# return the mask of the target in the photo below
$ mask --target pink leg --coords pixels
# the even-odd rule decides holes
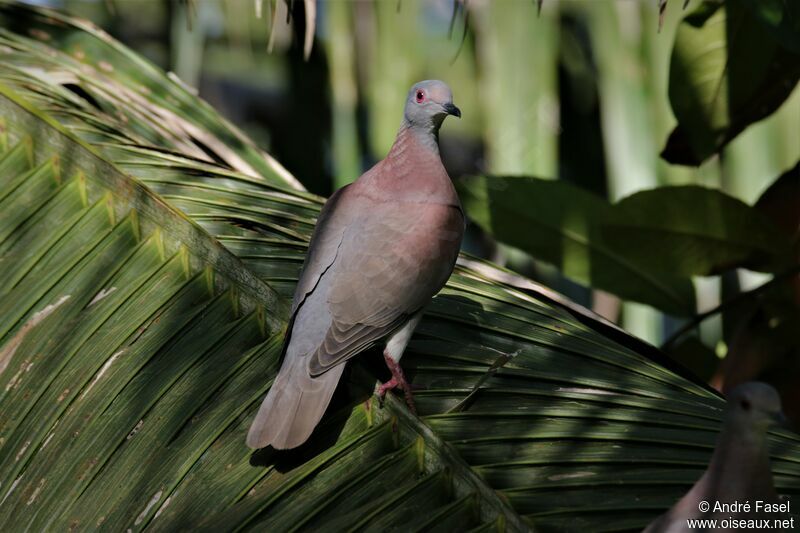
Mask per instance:
[[[416,414],[416,410],[410,386],[406,380],[402,369],[399,364],[394,361],[385,351],[384,356],[387,365],[392,375],[392,379],[382,384],[378,389],[378,396],[382,402],[387,391],[399,387],[403,390],[406,402],[412,413]]]

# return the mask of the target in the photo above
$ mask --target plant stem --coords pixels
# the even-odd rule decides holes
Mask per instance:
[[[705,312],[698,314],[691,320],[681,327],[662,344],[662,350],[667,351],[685,334],[695,328],[706,319],[729,308],[737,305],[742,302],[758,296],[770,289],[773,286],[792,277],[800,272],[800,264],[776,275],[769,281],[750,291],[741,292],[719,304],[719,305]]]

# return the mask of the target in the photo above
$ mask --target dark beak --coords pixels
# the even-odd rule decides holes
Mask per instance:
[[[459,118],[461,117],[461,113],[460,109],[451,103],[446,103],[443,107],[447,114],[455,116]]]

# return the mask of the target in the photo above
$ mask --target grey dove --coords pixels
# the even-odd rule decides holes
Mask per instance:
[[[783,420],[779,395],[771,386],[758,382],[749,382],[738,386],[730,392],[722,428],[708,467],[699,480],[668,512],[658,518],[645,529],[644,533],[672,533],[696,531],[700,528],[689,529],[687,519],[701,519],[718,520],[719,526],[713,531],[728,531],[721,523],[725,519],[746,520],[785,519],[788,505],[780,500],[774,488],[770,464],[766,434],[772,424]],[[764,505],[757,506],[758,501],[777,506],[766,509]],[[704,513],[700,508],[703,501],[709,505]],[[747,508],[735,504],[750,503]]]
[[[318,219],[295,293],[285,341],[283,363],[248,432],[247,445],[252,448],[271,446],[279,450],[297,447],[306,441],[322,417],[343,372],[345,362],[374,345],[385,342],[384,359],[393,377],[377,390],[381,397],[389,390],[400,386],[413,410],[411,390],[398,363],[426,305],[443,286],[453,271],[466,223],[457,194],[440,158],[437,133],[446,115],[462,116],[453,102],[451,89],[442,81],[430,80],[416,83],[409,91],[397,137],[387,156],[351,184],[336,191],[325,204]]]

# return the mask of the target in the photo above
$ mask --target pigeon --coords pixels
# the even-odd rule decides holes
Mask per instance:
[[[789,505],[781,501],[774,488],[770,464],[766,434],[769,427],[774,423],[783,423],[780,398],[774,388],[762,382],[748,382],[735,387],[728,396],[728,403],[720,434],[708,468],[687,494],[682,497],[670,510],[646,527],[644,533],[673,533],[695,531],[699,529],[690,529],[687,519],[705,519],[718,521],[720,530],[727,530],[722,523],[726,519],[743,520],[784,519]]]
[[[252,448],[292,449],[304,443],[319,422],[342,375],[346,361],[372,347],[385,342],[383,356],[393,378],[377,389],[381,400],[388,390],[400,387],[413,411],[413,398],[399,362],[426,305],[444,285],[454,269],[465,227],[465,219],[457,194],[441,160],[438,145],[438,131],[446,116],[462,116],[454,104],[450,88],[443,81],[427,80],[415,84],[407,94],[402,122],[388,155],[351,184],[336,191],[324,205],[315,228],[294,297],[283,352],[282,365],[247,434],[247,445]]]

